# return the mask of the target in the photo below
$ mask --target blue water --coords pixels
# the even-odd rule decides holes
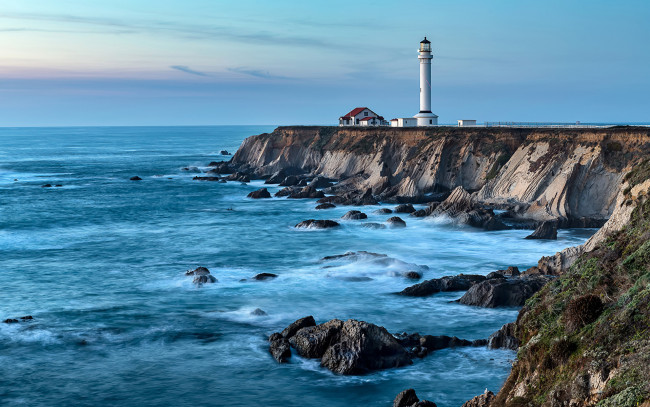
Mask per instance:
[[[430,298],[405,298],[391,294],[411,284],[399,273],[426,265],[425,279],[460,273],[487,273],[513,264],[523,268],[536,264],[538,258],[584,241],[594,230],[560,231],[558,241],[523,240],[528,231],[485,232],[436,220],[407,218],[406,230],[374,230],[362,228],[359,221],[344,222],[338,230],[302,231],[291,227],[307,218],[338,218],[351,208],[315,211],[315,200],[248,200],[245,194],[262,186],[261,180],[248,185],[194,181],[184,167],[195,166],[204,169],[209,161],[224,159],[219,150],[235,151],[245,137],[273,129],[259,126],[215,127],[83,128],[0,129],[0,319],[33,314],[34,321],[0,325],[0,404],[6,405],[235,406],[388,406],[399,391],[413,386],[420,397],[434,401],[441,407],[455,407],[487,388],[497,392],[509,371],[514,352],[480,348],[446,349],[406,367],[358,377],[341,377],[320,368],[316,361],[293,357],[291,363],[279,366],[268,354],[267,336],[301,317],[313,314],[317,321],[354,318],[382,325],[391,331],[456,336],[469,339],[485,338],[503,324],[516,318],[517,309],[481,309],[448,302],[459,297],[458,293],[441,294]],[[320,257],[364,249],[389,255],[393,260],[382,264],[363,257],[355,261],[319,262]],[[207,266],[220,282],[197,289],[183,272],[199,265]],[[278,279],[262,282],[240,281],[263,271],[279,274]],[[371,207],[364,207],[370,221],[383,222],[389,215],[373,215]],[[261,307],[269,316],[252,316],[250,312]],[[371,277],[371,281],[349,281],[348,277]],[[144,179],[138,183],[127,180],[136,174]],[[41,188],[46,183],[63,187]]]

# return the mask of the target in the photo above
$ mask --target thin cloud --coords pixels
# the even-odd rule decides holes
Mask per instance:
[[[210,76],[207,73],[199,71],[194,70],[186,66],[178,65],[174,65],[169,68],[179,71],[189,74],[205,77]]]
[[[289,77],[271,74],[270,72],[258,69],[254,69],[243,67],[234,67],[226,69],[230,72],[232,72],[265,79],[290,79]]]

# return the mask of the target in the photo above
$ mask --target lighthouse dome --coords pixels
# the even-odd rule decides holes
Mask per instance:
[[[431,44],[429,40],[425,37],[424,38],[420,43],[420,47],[419,51],[422,52],[431,52]]]

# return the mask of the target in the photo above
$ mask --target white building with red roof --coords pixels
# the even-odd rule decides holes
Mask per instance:
[[[367,107],[357,107],[339,118],[339,126],[383,126],[388,124],[383,117],[378,115]]]

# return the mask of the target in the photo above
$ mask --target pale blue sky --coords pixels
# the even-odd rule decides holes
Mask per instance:
[[[425,34],[433,41],[434,57],[432,80],[433,110],[444,124],[460,119],[526,121],[649,122],[650,58],[650,4],[647,0],[535,1],[522,0],[376,1],[340,1],[90,0],[1,0],[0,13],[0,125],[142,125],[223,124],[329,124],[355,106],[367,106],[388,118],[410,116],[418,112],[419,82],[416,47]]]

